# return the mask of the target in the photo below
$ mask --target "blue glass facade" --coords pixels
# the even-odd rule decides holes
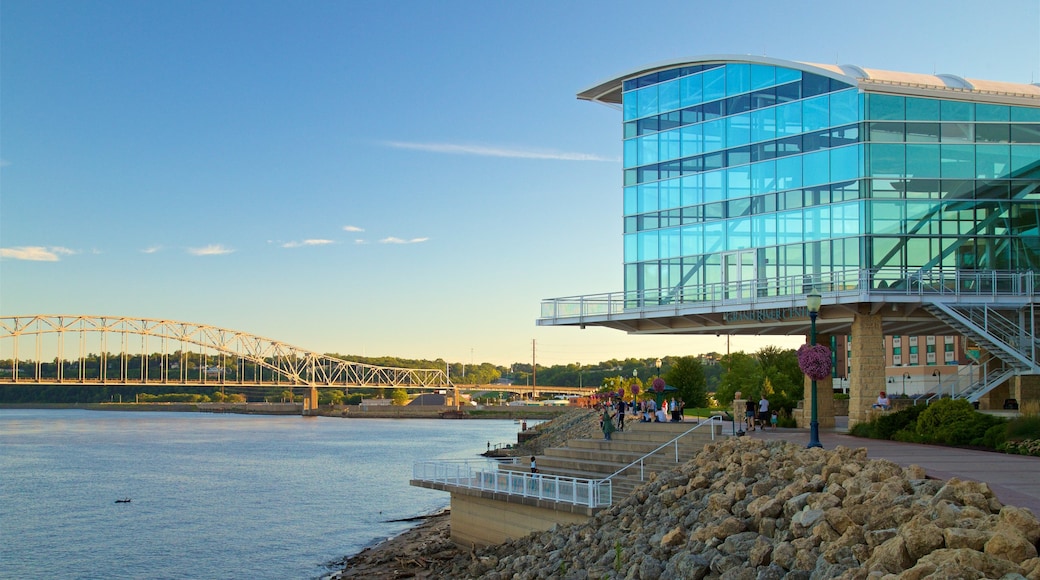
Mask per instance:
[[[649,300],[671,301],[682,288],[755,283],[767,294],[776,281],[848,270],[873,270],[876,285],[917,271],[938,269],[1037,270],[1040,257],[1040,108],[981,102],[978,94],[946,99],[866,91],[848,80],[771,64],[724,62],[664,69],[623,81],[621,101],[624,118],[624,278],[626,291],[637,291]]]

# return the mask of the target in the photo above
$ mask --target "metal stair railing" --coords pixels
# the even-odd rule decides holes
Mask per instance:
[[[955,308],[941,302],[936,302],[929,305],[928,309],[934,314],[983,345],[991,346],[991,350],[999,351],[1011,355],[1011,360],[1001,358],[1011,365],[1032,373],[1040,373],[1040,366],[1036,361],[1037,347],[1035,338],[1028,338],[1029,332],[988,306],[982,305],[965,308]]]
[[[687,436],[706,425],[712,426],[710,429],[711,438],[714,442],[715,436],[714,424],[722,425],[722,416],[711,416],[706,420],[699,423],[692,428],[677,436],[641,457],[624,466],[605,478],[604,481],[610,481],[632,467],[639,465],[640,471],[639,481],[645,481],[645,463],[647,459],[669,446],[674,446],[675,454],[675,462],[679,463],[679,448],[678,444],[679,440]]]

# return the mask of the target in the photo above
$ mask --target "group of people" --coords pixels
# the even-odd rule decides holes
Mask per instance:
[[[745,423],[748,431],[753,431],[757,428],[764,430],[768,424],[775,430],[779,420],[778,413],[775,411],[770,412],[768,400],[763,393],[757,405],[753,400],[749,399],[745,402]]]
[[[669,400],[664,400],[659,404],[653,399],[630,403],[620,399],[604,405],[601,426],[606,440],[611,440],[611,433],[624,430],[625,417],[630,413],[640,418],[639,422],[683,422],[684,400],[677,400],[673,397]]]

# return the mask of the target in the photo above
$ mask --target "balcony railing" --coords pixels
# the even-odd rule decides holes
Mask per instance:
[[[413,467],[413,480],[534,498],[542,500],[592,507],[610,506],[612,499],[612,488],[610,480],[596,480],[508,470],[499,470],[497,462],[477,462],[469,460],[434,460],[417,462]]]
[[[813,292],[819,292],[832,297],[881,295],[973,297],[981,299],[991,299],[1002,296],[1033,297],[1037,292],[1037,274],[1031,271],[933,270],[909,273],[903,269],[846,270],[770,279],[682,286],[642,291],[627,291],[565,297],[543,300],[541,304],[541,320],[554,321],[595,317],[610,317],[632,311],[670,310],[680,306],[749,306],[785,303]]]

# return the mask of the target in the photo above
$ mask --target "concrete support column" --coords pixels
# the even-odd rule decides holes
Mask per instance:
[[[304,401],[304,412],[312,412],[318,409],[318,389],[314,386],[310,386],[309,390]]]
[[[851,352],[849,386],[849,427],[868,420],[869,413],[880,391],[887,390],[885,367],[884,336],[882,328],[882,316],[878,314],[860,314],[855,314],[851,327]]]
[[[816,381],[817,389],[817,408],[818,420],[820,428],[835,428],[835,421],[833,383],[832,376]],[[810,378],[805,375],[803,389],[803,410],[799,428],[809,428],[811,417],[811,396],[812,382]],[[832,336],[817,334],[817,344],[830,345]]]

